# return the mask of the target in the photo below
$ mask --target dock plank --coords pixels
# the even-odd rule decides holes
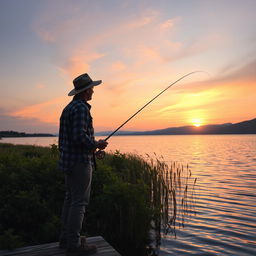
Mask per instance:
[[[32,246],[24,247],[12,250],[10,250],[0,251],[0,256],[16,256],[14,255],[21,256],[65,256],[65,250],[63,249],[59,249],[58,246],[58,242],[54,242],[52,243],[43,244]],[[92,255],[97,256],[121,256],[118,252],[105,241],[102,236],[99,236],[95,237],[90,237],[86,238],[87,243],[90,244],[95,244],[97,247],[97,252]]]

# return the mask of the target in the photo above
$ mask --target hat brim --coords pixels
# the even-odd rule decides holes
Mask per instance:
[[[96,81],[92,81],[92,83],[91,83],[87,86],[86,87],[79,90],[74,89],[69,92],[68,95],[69,96],[73,96],[86,90],[95,86],[97,86],[101,84],[102,82],[102,80],[98,80]]]

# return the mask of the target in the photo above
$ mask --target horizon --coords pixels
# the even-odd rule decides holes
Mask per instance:
[[[133,130],[129,130],[121,129],[117,131],[117,135],[119,131],[120,132],[124,133],[135,132],[149,132],[158,130],[162,130],[176,128],[193,127],[196,129],[200,129],[206,126],[215,126],[232,125],[237,124],[239,123],[251,121],[256,119],[256,118],[252,118],[254,119],[246,120],[236,123],[232,122],[213,124],[206,124],[198,126],[199,125],[193,124],[183,126],[165,127],[160,129],[148,130],[139,130],[141,131]],[[28,132],[12,130],[0,130],[0,134],[2,132],[10,132],[30,134],[44,134],[44,133],[44,132]],[[104,130],[100,131],[95,131],[95,135],[98,136],[102,136],[96,134],[105,133],[110,133],[114,131],[112,130]],[[58,135],[58,131],[57,133],[52,133],[48,132],[47,134],[46,132],[45,134],[57,135]]]
[[[73,1],[64,0],[55,2],[48,0],[0,1],[1,22],[0,27],[1,38],[0,53],[0,86],[2,98],[0,105],[0,130],[10,130],[31,133],[58,133],[59,118],[62,110],[71,99],[67,94],[73,89],[72,80],[81,73],[88,73],[93,80],[103,80],[103,84],[95,89],[91,103],[95,132],[112,131],[127,119],[142,106],[173,82],[188,73],[198,70],[204,70],[211,75],[195,74],[177,83],[146,108],[121,130],[130,131],[160,130],[169,127],[194,126],[199,127],[213,124],[236,123],[254,119],[256,115],[256,82],[255,33],[256,21],[255,17],[256,1],[246,0],[224,1],[219,2],[197,0],[192,2],[156,1],[139,2],[134,0],[117,2],[113,0],[107,2],[97,1],[87,3],[81,0]]]

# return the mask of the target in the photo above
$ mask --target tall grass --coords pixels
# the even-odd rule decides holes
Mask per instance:
[[[144,228],[149,236],[147,241],[151,241],[150,247],[158,249],[161,242],[162,235],[172,232],[175,234],[176,223],[179,226],[183,226],[187,215],[193,213],[194,195],[196,179],[192,178],[191,171],[187,165],[184,169],[183,165],[176,162],[166,163],[161,159],[160,161],[156,156],[154,159],[149,157],[145,158],[134,154],[123,154],[117,151],[113,154],[107,154],[104,160],[98,162],[99,168],[102,172],[102,166],[106,165],[111,167],[114,173],[124,182],[131,185],[131,190],[138,186],[145,189],[145,194],[143,198],[146,208],[150,210],[146,213],[149,215],[144,217],[149,220],[148,221]],[[126,212],[125,218],[127,218],[127,214],[131,214],[131,218],[129,220],[129,225],[137,227],[137,232],[141,223],[138,223],[141,219],[134,216],[132,212]],[[125,221],[120,214],[120,223],[126,222]],[[131,236],[135,236],[131,232]],[[111,224],[111,221],[106,222]],[[119,237],[123,239],[120,235]]]

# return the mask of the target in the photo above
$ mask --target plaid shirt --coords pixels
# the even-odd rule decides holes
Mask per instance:
[[[94,131],[92,123],[92,118],[90,112],[91,107],[88,103],[81,99],[76,100],[72,100],[64,109],[60,118],[59,141],[60,158],[59,163],[59,169],[64,171],[68,171],[74,164],[81,162],[85,162],[92,161],[95,147]]]

